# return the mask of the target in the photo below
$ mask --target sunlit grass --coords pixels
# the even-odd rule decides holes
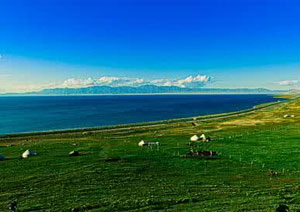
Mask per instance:
[[[186,119],[149,126],[139,125],[116,129],[103,129],[88,131],[72,131],[63,133],[2,137],[0,145],[0,153],[6,155],[7,160],[0,162],[1,177],[0,182],[0,211],[7,211],[9,201],[17,200],[19,211],[157,211],[161,210],[168,211],[274,211],[279,204],[288,205],[292,211],[300,210],[300,187],[299,183],[300,167],[300,100],[295,100],[290,102],[273,105],[254,112],[203,120]],[[205,160],[201,158],[181,158],[190,151],[189,138],[193,135],[202,133],[209,135],[212,139],[211,143],[205,147],[201,145],[195,148],[204,148],[219,153],[215,160]],[[136,144],[142,139],[161,143],[160,147],[142,148]],[[27,148],[36,151],[39,155],[20,161],[20,156]],[[68,153],[75,149],[81,153],[79,157],[69,157]],[[277,171],[279,176],[269,176],[270,167]],[[294,117],[283,118],[285,114],[294,115]]]

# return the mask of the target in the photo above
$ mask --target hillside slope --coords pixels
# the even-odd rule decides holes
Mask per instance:
[[[86,131],[72,131],[63,133],[9,136],[0,137],[0,154],[5,154],[8,160],[0,161],[1,176],[0,181],[0,211],[6,211],[8,203],[15,199],[18,203],[19,211],[204,211],[273,211],[281,204],[287,205],[293,211],[300,210],[299,186],[300,164],[300,100],[293,100],[249,113],[220,118],[200,120],[201,118],[177,121],[155,125],[134,126],[121,128]],[[200,150],[217,152],[217,157],[182,157],[190,152],[189,139],[192,135],[203,133],[212,138],[212,142],[193,147],[193,151]],[[142,139],[161,143],[160,147],[141,148],[136,145]],[[27,148],[38,152],[38,156],[20,160],[20,156]],[[75,149],[79,151],[80,157],[69,157],[68,153]],[[278,174],[269,174],[271,168]]]

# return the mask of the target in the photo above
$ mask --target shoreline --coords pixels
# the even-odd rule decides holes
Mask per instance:
[[[181,118],[161,120],[157,121],[143,122],[132,123],[102,126],[89,127],[77,128],[61,129],[45,131],[38,131],[26,132],[14,133],[0,134],[0,139],[19,137],[36,136],[45,135],[81,133],[94,133],[104,131],[113,130],[132,129],[144,127],[152,127],[161,125],[165,125],[170,123],[183,122],[204,121],[213,120],[232,117],[245,115],[251,113],[268,108],[294,100],[295,98],[288,99],[284,97],[282,101],[278,100],[278,101],[266,103],[255,105],[252,108],[224,113],[220,113],[205,115]],[[275,98],[280,98],[279,96]]]
[[[254,93],[240,92],[201,92],[195,93],[197,92],[192,93],[186,92],[188,93],[119,93],[95,94],[0,94],[0,98],[3,97],[57,97],[61,97],[61,96],[65,97],[70,96],[70,97],[75,96],[144,96],[163,95],[270,95],[274,96],[279,95],[286,95],[286,92],[276,92],[258,93],[252,92]]]

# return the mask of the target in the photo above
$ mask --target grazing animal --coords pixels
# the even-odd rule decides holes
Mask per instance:
[[[189,155],[194,156],[216,156],[217,154],[217,152],[209,151],[194,151],[192,148],[189,153]]]
[[[1,161],[5,160],[5,156],[0,154],[0,161]]]
[[[271,167],[269,170],[269,175],[272,176],[278,176],[278,172],[274,171],[273,167],[272,169]]]
[[[12,211],[16,211],[17,209],[17,202],[15,201],[13,201],[8,204],[8,209]]]
[[[79,156],[79,152],[75,150],[73,152],[72,150],[69,154],[69,156]]]
[[[289,207],[285,205],[279,205],[279,207],[275,209],[277,210],[274,212],[288,212],[289,211]]]
[[[192,123],[193,126],[197,126],[197,124],[193,122]]]

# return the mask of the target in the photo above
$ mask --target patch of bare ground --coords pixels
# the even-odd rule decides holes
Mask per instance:
[[[255,125],[264,123],[265,122],[261,120],[251,119],[235,119],[237,120],[232,120],[221,123],[221,125],[226,126],[230,125],[231,126],[253,126]]]

